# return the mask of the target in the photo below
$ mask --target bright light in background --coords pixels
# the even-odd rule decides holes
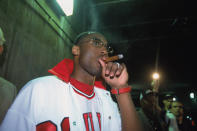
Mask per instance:
[[[176,99],[177,98],[173,97],[173,101],[176,101]]]
[[[60,6],[66,15],[69,16],[73,14],[73,0],[56,0],[57,2]]]
[[[154,73],[152,76],[154,80],[158,80],[160,76],[159,75],[158,73]]]
[[[190,94],[190,98],[193,99],[194,99],[195,95],[194,97],[194,92],[191,92]]]

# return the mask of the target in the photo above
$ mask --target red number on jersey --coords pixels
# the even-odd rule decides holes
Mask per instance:
[[[43,122],[37,125],[36,127],[36,131],[56,131],[57,129],[56,125],[50,121],[46,121],[44,122]]]
[[[84,113],[83,115],[86,129],[86,131],[90,131],[89,126],[90,128],[89,124],[90,122],[91,126],[91,130],[94,131],[94,126],[92,117],[92,113],[91,112],[89,113]],[[101,131],[101,124],[100,121],[101,123],[100,118],[101,118],[100,113],[97,113],[97,116],[100,129]]]
[[[36,127],[36,131],[57,131],[57,127],[56,124],[55,124],[51,121],[47,121],[43,122],[37,125]],[[94,131],[94,126],[93,122],[92,113],[85,113],[83,116],[86,129],[86,131],[90,131],[89,127],[90,127],[91,124],[91,130]],[[61,125],[61,130],[64,131],[70,131],[70,126],[69,117],[66,117],[62,120]],[[101,131],[101,117],[100,113],[97,113],[98,123],[99,123],[100,131]],[[89,124],[90,122],[90,126]]]

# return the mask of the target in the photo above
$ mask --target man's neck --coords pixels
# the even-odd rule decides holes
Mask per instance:
[[[94,85],[95,77],[89,74],[83,70],[78,70],[74,69],[72,75],[71,73],[71,77],[83,83],[90,85]]]

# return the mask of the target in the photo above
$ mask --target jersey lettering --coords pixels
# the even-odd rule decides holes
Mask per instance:
[[[57,131],[57,126],[51,121],[46,121],[41,123],[37,125],[36,126],[36,131]],[[94,131],[94,125],[93,121],[92,114],[91,112],[87,113],[84,113],[83,116],[86,129],[86,131]],[[69,117],[66,117],[62,120],[61,125],[61,130],[64,131],[70,131],[70,126]],[[96,113],[99,125],[100,131],[101,131],[101,117],[100,113],[96,112],[98,113]]]
[[[88,113],[84,113],[86,114],[83,114],[84,121],[86,129],[86,131],[89,131],[89,126],[88,117]]]
[[[92,131],[94,131],[94,126],[92,117],[92,113],[88,113],[89,115],[90,120],[92,129]]]
[[[43,122],[37,125],[36,127],[36,131],[57,131],[57,127],[53,122],[49,121],[44,121],[46,122]]]
[[[101,131],[101,117],[100,113],[97,112],[97,114],[96,112],[98,120],[99,124],[100,130]]]
[[[89,130],[94,131],[94,123],[93,125],[94,121],[93,123],[92,113],[91,112],[89,113],[84,113],[83,116],[86,129],[86,131],[91,131]],[[97,117],[99,125],[100,131],[101,131],[101,119],[100,121],[101,117],[100,113],[97,112],[96,115],[97,113]]]
[[[61,124],[61,127],[62,131],[70,131],[69,117],[65,117],[67,118],[64,118]]]

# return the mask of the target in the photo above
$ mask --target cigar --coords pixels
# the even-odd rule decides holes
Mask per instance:
[[[120,54],[118,55],[106,58],[105,62],[111,62],[116,60],[121,59],[123,58],[123,54]]]

